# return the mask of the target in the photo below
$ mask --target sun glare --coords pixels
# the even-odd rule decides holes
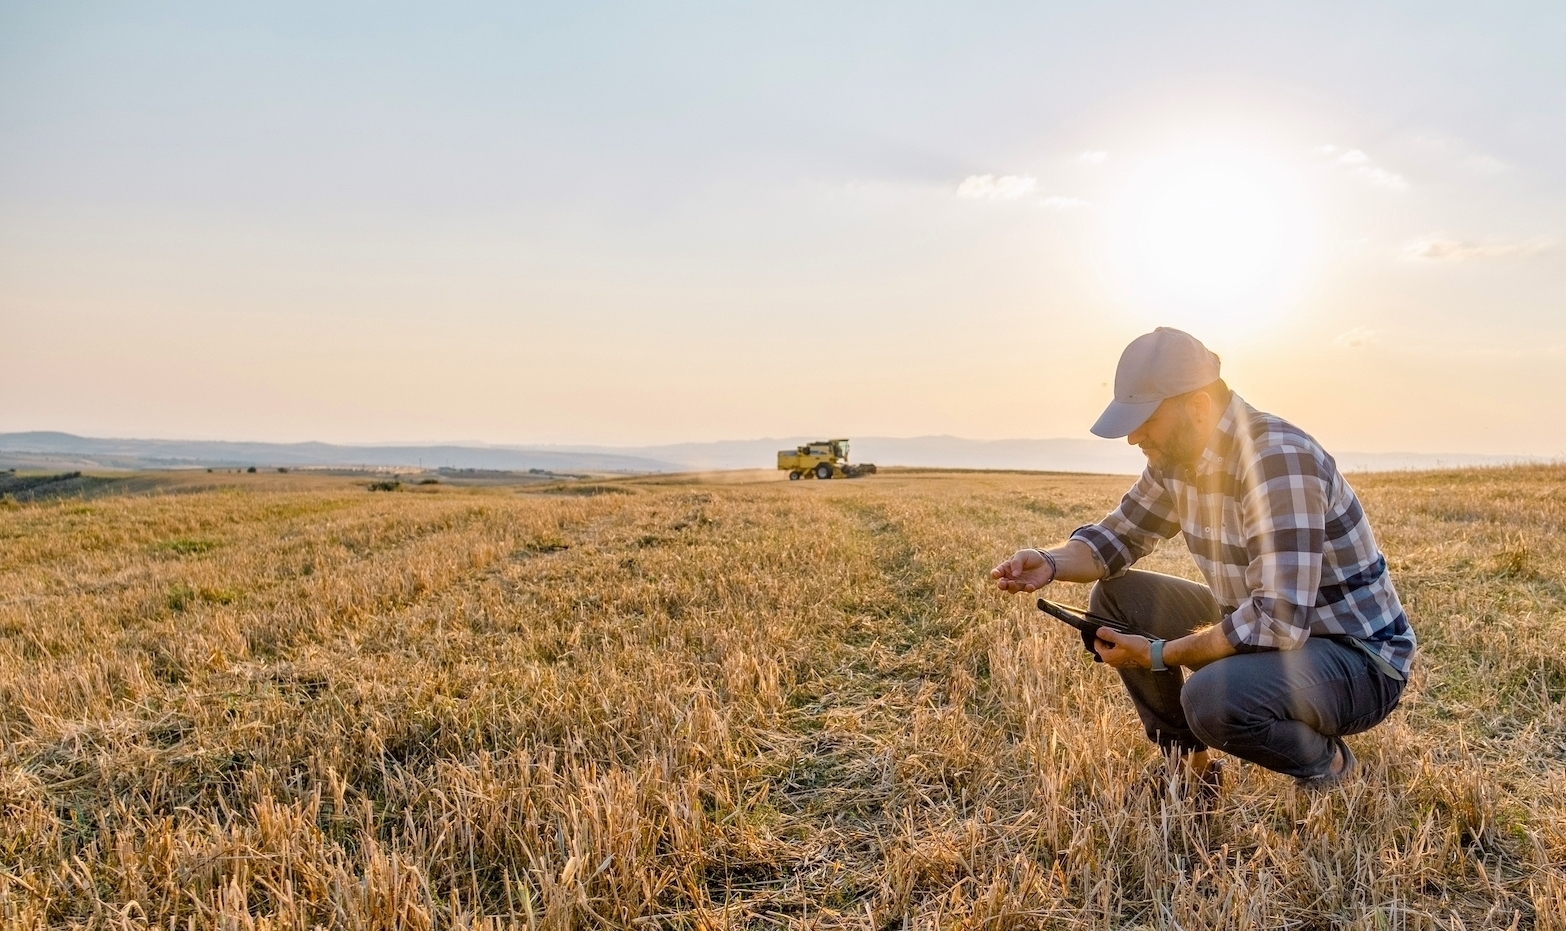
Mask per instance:
[[[1149,160],[1130,181],[1107,215],[1105,248],[1114,284],[1140,312],[1157,321],[1203,329],[1254,330],[1273,322],[1299,292],[1313,242],[1313,221],[1302,182],[1281,163],[1231,150],[1200,149]]]

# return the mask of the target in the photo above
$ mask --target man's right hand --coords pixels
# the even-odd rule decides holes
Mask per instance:
[[[991,570],[990,576],[1002,591],[1014,593],[1034,592],[1047,586],[1052,580],[1052,571],[1050,565],[1036,549],[1027,549],[1019,551],[1010,558]]]

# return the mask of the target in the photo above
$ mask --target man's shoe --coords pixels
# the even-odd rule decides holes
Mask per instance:
[[[1197,776],[1188,773],[1185,781],[1187,786],[1187,799],[1200,804],[1206,804],[1216,801],[1222,791],[1223,784],[1224,764],[1222,760],[1210,760],[1207,768],[1201,775]]]
[[[1357,762],[1348,745],[1340,739],[1336,739],[1337,746],[1341,753],[1341,767],[1335,771],[1330,770],[1317,776],[1296,779],[1296,785],[1301,789],[1313,792],[1330,790],[1343,782],[1353,774],[1357,767]]]

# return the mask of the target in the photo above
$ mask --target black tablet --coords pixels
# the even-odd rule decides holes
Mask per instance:
[[[1101,627],[1107,627],[1122,633],[1137,634],[1132,627],[1119,621],[1093,614],[1074,607],[1061,605],[1040,597],[1037,602],[1038,609],[1084,633],[1092,635]]]

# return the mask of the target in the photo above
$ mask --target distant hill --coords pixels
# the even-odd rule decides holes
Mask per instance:
[[[638,447],[572,446],[529,447],[444,445],[344,446],[312,442],[292,444],[176,440],[87,438],[65,433],[42,431],[0,434],[0,467],[153,469],[207,467],[302,467],[447,468],[526,471],[648,473],[773,467],[777,451],[826,437],[769,438]],[[909,438],[867,437],[851,440],[851,460],[887,466],[901,466],[1135,474],[1144,466],[1140,452],[1121,441],[1093,439],[1034,439],[972,440],[948,435]],[[1528,462],[1528,457],[1449,454],[1341,452],[1335,456],[1344,471],[1410,470]]]
[[[642,447],[566,446],[517,447],[444,445],[428,446],[342,446],[320,443],[277,444],[241,442],[87,438],[59,432],[0,433],[0,464],[139,469],[260,466],[311,467],[339,466],[449,468],[647,473],[772,467],[777,452],[823,437],[769,438]],[[948,436],[905,438],[871,437],[851,441],[851,459],[883,465],[1112,473],[1131,473],[1141,470],[1141,454],[1122,443],[1100,440],[1057,439],[980,441]]]
[[[0,461],[42,459],[78,467],[141,469],[204,467],[384,467],[464,468],[468,469],[620,472],[635,473],[681,471],[683,465],[635,455],[452,445],[429,446],[342,446],[313,442],[290,444],[233,442],[87,438],[56,432],[0,433]]]

